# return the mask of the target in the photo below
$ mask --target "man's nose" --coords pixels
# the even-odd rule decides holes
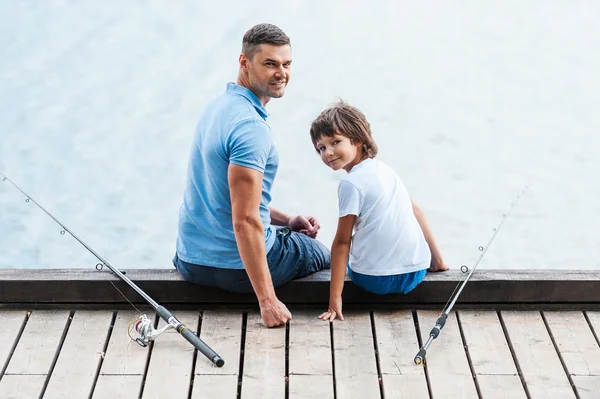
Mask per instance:
[[[280,65],[276,72],[276,75],[280,78],[285,78],[286,76],[286,71],[284,66],[282,65]]]

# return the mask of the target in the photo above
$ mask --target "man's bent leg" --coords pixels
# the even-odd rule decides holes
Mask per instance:
[[[294,279],[304,277],[318,271],[330,268],[330,251],[319,241],[309,237],[301,233],[293,232],[288,228],[279,228],[276,233],[275,243],[267,255],[267,259],[274,286],[276,287],[286,283]]]

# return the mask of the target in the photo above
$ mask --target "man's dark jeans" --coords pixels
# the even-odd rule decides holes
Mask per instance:
[[[274,286],[278,287],[294,279],[303,277],[318,271],[330,268],[330,253],[323,243],[300,233],[292,232],[288,227],[276,229],[276,238],[273,246],[267,254],[267,261]],[[192,264],[182,261],[176,254],[172,262],[185,280],[199,285],[217,287],[227,291],[239,293],[252,293],[253,289],[247,273],[244,269],[226,269]]]

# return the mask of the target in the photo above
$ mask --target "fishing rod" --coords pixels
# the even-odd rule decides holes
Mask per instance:
[[[512,203],[508,212],[504,214],[502,219],[498,227],[493,229],[493,234],[485,247],[481,246],[478,249],[482,252],[471,270],[465,265],[461,266],[461,271],[468,274],[464,281],[456,286],[450,298],[442,311],[441,315],[437,320],[434,326],[430,332],[429,337],[425,344],[420,349],[414,359],[414,363],[418,365],[423,364],[427,350],[434,339],[438,337],[446,322],[448,316],[465,286],[482,259],[504,223],[528,187],[527,185],[517,197],[515,201]]]
[[[218,367],[224,366],[224,360],[211,348],[184,324],[180,321],[168,310],[156,302],[120,271],[114,267],[97,253],[30,196],[26,193],[16,184],[4,174],[0,172],[3,182],[8,181],[26,197],[26,202],[32,202],[58,224],[62,227],[61,235],[67,232],[82,245],[100,261],[96,266],[96,270],[102,270],[103,266],[107,266],[111,271],[125,282],[132,288],[149,304],[153,307],[156,312],[167,324],[163,329],[156,330],[153,326],[152,320],[148,318],[144,314],[129,324],[128,331],[129,338],[133,339],[130,333],[132,324],[135,324],[135,330],[141,335],[135,341],[142,346],[147,346],[148,342],[154,340],[161,334],[169,329],[174,329],[199,351]],[[114,284],[113,285],[130,304],[136,308]]]

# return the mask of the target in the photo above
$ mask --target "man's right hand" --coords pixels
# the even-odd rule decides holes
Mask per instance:
[[[288,321],[292,319],[292,315],[286,306],[280,301],[276,298],[259,303],[260,304],[261,316],[262,316],[263,322],[266,327],[275,327],[285,325]]]

